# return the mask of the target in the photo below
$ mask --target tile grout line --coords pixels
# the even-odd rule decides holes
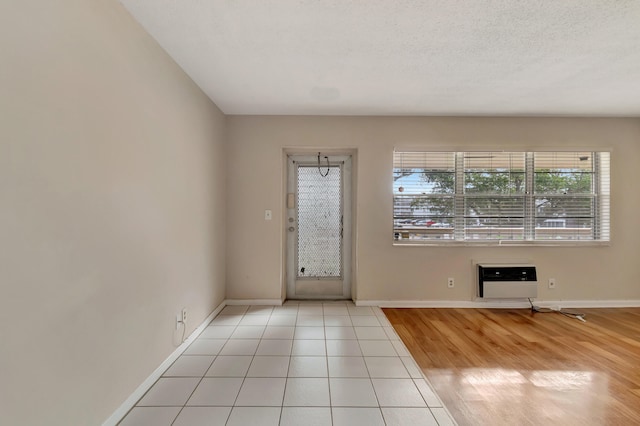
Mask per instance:
[[[252,363],[253,365],[258,348],[259,348],[261,339],[256,347],[255,353],[254,351],[251,361],[248,366],[243,378],[238,389],[238,392],[231,406],[231,410],[230,410],[226,420],[225,425],[229,423],[230,420],[239,397],[250,370]],[[238,324],[238,327],[240,324],[247,314],[247,313],[250,308],[250,305],[244,312]],[[266,325],[265,328],[266,330]]]
[[[387,424],[387,422],[382,411],[382,409],[371,375],[371,371],[370,373],[369,367],[366,362],[364,351],[363,352],[362,347],[360,344],[360,339],[357,340],[357,341],[360,348],[364,364],[365,364],[365,368],[367,371],[368,378],[376,400],[377,407],[380,413],[380,415],[385,425]]]
[[[220,353],[224,347],[229,342],[230,338],[229,336],[224,344],[217,353],[209,366],[205,371],[202,377],[189,396],[185,401],[184,405],[182,407],[179,411],[174,419],[171,423],[172,426],[186,407],[189,401],[202,382],[207,376],[205,376],[214,363],[216,359],[218,359]],[[234,333],[238,326],[239,325],[235,325],[233,330],[230,335],[230,337]],[[230,410],[225,423],[227,422],[232,410]],[[215,318],[206,326],[208,327],[212,325],[211,324]],[[194,342],[198,340],[201,337],[199,336]],[[219,316],[223,313],[221,312],[218,316]],[[177,360],[173,363],[177,362]]]
[[[323,330],[325,338],[324,340],[325,354],[325,362],[327,370],[327,383],[329,402],[329,413],[332,426],[334,422],[333,413],[333,405],[331,397],[332,395],[331,390],[331,386],[329,364],[329,357],[327,343],[326,325],[324,311],[324,306],[323,309]]]
[[[306,340],[304,339],[296,339],[296,331],[298,327],[319,327],[322,331],[322,340],[324,340],[324,365],[326,368],[326,383],[329,395],[329,399],[328,406],[331,422],[334,422],[333,413],[334,408],[367,408],[363,406],[338,406],[334,407],[331,398],[331,376],[329,364],[330,359],[328,343],[327,327],[339,327],[352,328],[355,339],[334,339],[341,342],[344,341],[356,341],[360,352],[358,358],[362,358],[367,376],[375,398],[376,400],[377,408],[383,422],[386,424],[386,420],[384,416],[373,380],[372,373],[361,344],[363,340],[387,342],[392,346],[394,355],[390,356],[376,355],[370,355],[369,358],[381,358],[398,359],[402,364],[402,371],[407,374],[412,384],[416,389],[429,412],[438,423],[438,420],[421,391],[416,382],[419,378],[413,377],[407,366],[402,359],[403,357],[392,340],[398,340],[401,348],[405,348],[404,354],[406,358],[410,358],[415,363],[413,356],[406,348],[400,338],[393,339],[394,335],[390,336],[385,327],[390,327],[393,332],[397,336],[392,324],[390,323],[381,309],[376,310],[371,308],[370,314],[366,313],[358,315],[353,315],[351,310],[347,309],[347,315],[342,315],[340,310],[335,311],[328,315],[325,310],[326,306],[325,303],[309,305],[321,307],[322,311],[321,319],[323,324],[316,326],[313,320],[309,321],[310,325],[298,325],[300,317],[311,316],[316,316],[312,310],[310,315],[300,314],[301,304],[296,304],[297,308],[295,314],[283,314],[295,318],[293,326],[287,326],[293,328],[293,335],[291,339],[283,339],[286,340],[291,340],[291,347],[288,352],[288,362],[286,374],[284,378],[284,386],[281,403],[279,407],[280,411],[279,421],[282,422],[285,409],[285,401],[287,388],[291,373],[292,363],[294,357],[293,350],[294,344],[296,340]],[[251,306],[248,306],[242,313],[238,312],[226,313],[220,312],[216,317],[229,315],[230,316],[240,315],[241,317],[236,324],[232,324],[233,328],[222,346],[213,357],[211,362],[199,379],[198,382],[183,404],[174,406],[180,408],[176,414],[171,424],[175,423],[183,412],[185,408],[191,407],[187,404],[207,376],[208,371],[212,368],[213,364],[222,356],[221,353],[228,344],[233,340],[232,337],[239,329],[242,325],[242,321],[253,315],[262,315],[260,312],[256,313],[249,313]],[[277,315],[273,307],[268,314],[259,337],[255,338],[244,338],[240,335],[239,339],[250,340],[257,340],[258,342],[242,380],[237,394],[227,416],[226,423],[230,421],[232,413],[236,407],[241,391],[249,376],[249,372],[256,359],[260,345],[264,342],[282,340],[277,338],[273,339],[269,339],[265,338],[270,321]],[[382,339],[379,338],[361,339],[355,331],[356,327],[377,327],[381,328],[386,338]],[[132,408],[136,407],[141,408],[138,404],[158,382],[162,378],[194,378],[194,376],[163,376],[172,367],[183,357],[191,355],[204,355],[202,354],[183,354],[170,365],[154,384],[136,403]],[[341,324],[330,326],[326,324],[327,316],[347,316],[351,325],[345,326]],[[374,326],[363,319],[355,321],[361,324],[356,326],[353,321],[354,317],[362,317],[365,316],[373,316],[377,322]],[[437,397],[432,387],[424,377],[424,373],[418,369],[421,377],[430,391]],[[421,407],[390,406],[389,408],[396,408],[400,409],[411,408],[423,408]],[[295,405],[291,405],[292,408],[316,407],[317,406]],[[333,357],[347,358],[352,357],[349,355],[343,355],[336,353]],[[212,405],[195,405],[193,407],[223,407]],[[143,406],[149,408],[158,407],[171,407],[171,405],[162,405],[158,406]],[[451,416],[445,408],[444,412],[451,421]],[[192,344],[201,339],[208,339],[198,336]],[[265,408],[269,406],[258,405],[254,407]],[[213,322],[215,318],[206,327],[214,326]],[[125,419],[132,411],[130,410],[121,421]],[[397,377],[390,377],[380,377],[382,378],[393,379]],[[339,377],[349,379],[351,376]],[[298,378],[307,378],[305,375]],[[381,317],[387,321],[382,322]],[[277,327],[282,325],[271,325]],[[345,307],[349,303],[344,303]],[[404,379],[404,377],[398,377],[400,379]],[[315,339],[305,339],[308,340],[317,340]],[[364,337],[368,337],[365,333]]]
[[[288,381],[289,373],[291,366],[291,362],[293,347],[293,338],[291,348],[289,352],[289,360],[287,368],[287,373],[285,379],[285,384],[283,392],[282,401],[279,418],[279,420],[278,424],[280,425],[282,422],[282,417],[284,409],[284,402],[286,395]],[[298,312],[296,312],[296,324],[297,322]],[[295,337],[295,324],[294,327],[294,336],[292,337]]]

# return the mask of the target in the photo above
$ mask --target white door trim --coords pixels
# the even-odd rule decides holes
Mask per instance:
[[[286,299],[351,299],[352,249],[352,154],[326,154],[331,164],[341,163],[342,175],[342,214],[343,218],[342,257],[342,294],[322,295],[304,295],[296,294],[296,264],[297,242],[296,238],[297,232],[297,199],[294,199],[294,208],[290,208],[289,194],[296,194],[297,164],[317,165],[317,155],[303,154],[299,155],[287,153],[287,181],[285,199],[285,231],[287,235],[285,247],[286,265]],[[291,226],[296,231],[288,231]],[[332,281],[338,284],[337,280]],[[295,219],[290,222],[290,218]],[[323,159],[325,154],[322,154]]]

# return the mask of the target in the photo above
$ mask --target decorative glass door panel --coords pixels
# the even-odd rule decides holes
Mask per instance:
[[[350,213],[350,181],[350,157],[327,156],[322,159],[310,156],[290,156],[288,161],[287,228],[288,237],[287,250],[287,297],[291,299],[309,299],[350,298],[349,278],[350,272],[350,239],[345,237],[345,229],[350,227],[350,217],[344,217]]]

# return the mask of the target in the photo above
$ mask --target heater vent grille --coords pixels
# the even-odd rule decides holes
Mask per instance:
[[[527,264],[521,264],[517,265],[511,264],[507,265],[501,264],[478,264],[478,296],[481,298],[502,299],[507,298],[533,298],[537,297],[537,274],[535,265]]]

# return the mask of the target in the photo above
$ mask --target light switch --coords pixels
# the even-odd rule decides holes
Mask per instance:
[[[264,219],[267,220],[272,220],[272,211],[270,210],[265,210]]]

